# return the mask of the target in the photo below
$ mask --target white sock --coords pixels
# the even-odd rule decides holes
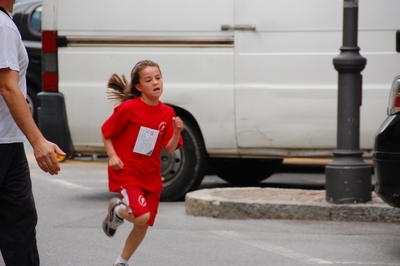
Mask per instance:
[[[115,264],[122,263],[127,264],[128,262],[128,260],[124,259],[120,256],[119,256],[115,263]]]
[[[114,210],[118,218],[123,219],[123,218],[120,213],[120,208],[124,205],[121,204],[117,206],[114,208]]]

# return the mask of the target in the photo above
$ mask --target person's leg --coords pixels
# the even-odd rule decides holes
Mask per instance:
[[[36,239],[36,232],[37,216],[35,204],[33,196],[29,168],[22,142],[17,144],[0,144],[0,239],[0,249],[6,265],[32,266],[36,266],[40,265]]]
[[[143,225],[147,223],[150,217],[150,211],[149,206],[146,199],[146,196],[140,187],[132,186],[133,187],[121,188],[121,192],[120,192],[123,204],[118,210],[117,214],[121,217],[130,222],[136,225]]]
[[[125,242],[125,245],[122,252],[120,256],[128,261],[139,246],[143,240],[146,234],[147,230],[149,226],[148,224],[143,224],[145,225],[134,225],[134,226],[127,238]]]
[[[152,192],[144,190],[138,187],[134,187],[130,188],[121,188],[121,194],[123,205],[118,210],[118,214],[123,218],[128,221],[137,225],[143,225],[147,223],[151,226],[153,226],[158,210],[161,195],[161,191],[157,192]]]
[[[124,206],[121,206],[120,210],[119,208],[119,213],[122,218],[134,224],[135,225],[145,225],[148,221],[150,217],[150,212],[147,212],[137,217],[135,217],[129,209]]]
[[[116,232],[117,228],[123,223],[125,219],[137,225],[144,225],[150,219],[150,213],[146,201],[140,188],[134,186],[127,190],[124,187],[121,191],[121,197],[123,198],[123,202],[118,198],[112,198],[109,202],[107,215],[103,220],[102,224],[102,228],[105,234],[110,237],[113,237]],[[129,198],[134,199],[135,204],[131,206],[129,204]]]
[[[121,254],[120,257],[126,261],[130,259],[145,237],[148,227],[153,226],[159,203],[160,193],[152,193],[145,191],[143,191],[139,188],[130,188],[128,189],[122,189],[121,194],[123,198],[123,203],[128,206],[121,206],[118,211],[119,215],[128,221],[134,224],[133,228],[126,240],[125,245]]]

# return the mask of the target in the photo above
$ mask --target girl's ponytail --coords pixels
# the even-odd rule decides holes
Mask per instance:
[[[107,84],[108,89],[107,92],[108,97],[107,98],[116,105],[117,105],[130,99],[135,98],[133,94],[132,95],[130,86],[127,81],[125,75],[120,76],[116,74],[113,74],[110,78]]]

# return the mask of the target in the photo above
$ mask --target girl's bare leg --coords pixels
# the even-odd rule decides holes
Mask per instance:
[[[134,225],[133,229],[132,230],[126,240],[125,245],[122,252],[120,256],[128,261],[130,258],[139,246],[144,238],[146,234],[149,225],[147,224],[144,225]]]
[[[134,226],[132,230],[128,236],[126,240],[125,245],[121,254],[121,257],[127,260],[131,259],[130,258],[139,246],[144,238],[146,234],[147,230],[149,226],[147,223],[150,217],[150,213],[146,213],[138,217],[134,217],[128,212],[126,208],[121,207],[119,212],[122,217],[126,220],[134,224]]]

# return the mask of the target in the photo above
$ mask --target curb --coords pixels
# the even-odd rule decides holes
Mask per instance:
[[[192,192],[186,194],[185,203],[186,215],[218,218],[223,219],[286,219],[303,220],[336,221],[373,222],[380,222],[395,223],[400,222],[400,208],[395,208],[390,206],[385,203],[372,191],[372,201],[367,203],[347,204],[332,204],[325,201],[325,190],[312,190],[290,189],[268,188],[253,188],[228,188],[206,189],[199,190]]]

